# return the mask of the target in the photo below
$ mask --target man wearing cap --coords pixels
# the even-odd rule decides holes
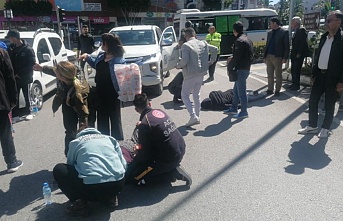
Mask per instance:
[[[6,37],[11,43],[8,49],[8,52],[13,66],[16,83],[17,86],[18,96],[19,97],[20,90],[22,90],[25,100],[25,106],[21,112],[19,112],[19,99],[17,99],[18,102],[12,111],[12,115],[14,119],[19,119],[16,117],[26,116],[26,120],[32,119],[32,115],[30,115],[29,90],[29,86],[33,81],[33,70],[32,68],[35,63],[35,55],[33,50],[29,44],[23,39],[20,39],[20,34],[17,30],[13,29],[8,31]]]

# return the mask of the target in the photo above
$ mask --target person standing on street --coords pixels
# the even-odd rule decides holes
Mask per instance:
[[[308,44],[307,39],[307,33],[305,28],[301,26],[301,18],[297,16],[293,18],[291,24],[292,29],[294,32],[292,39],[291,61],[291,66],[292,84],[290,87],[291,90],[299,90],[300,88],[300,79],[301,69],[305,58],[309,52]]]
[[[14,72],[18,94],[18,97],[17,102],[18,102],[12,111],[13,121],[17,121],[21,117],[26,116],[25,119],[30,120],[34,118],[30,113],[30,105],[29,98],[30,94],[29,92],[30,88],[29,86],[33,81],[33,71],[32,67],[35,63],[35,54],[33,50],[29,44],[25,40],[20,38],[20,34],[17,30],[13,29],[9,30],[5,38],[8,39],[11,43],[8,49],[8,51],[14,71]],[[25,100],[25,106],[22,111],[19,108],[19,98],[20,90],[22,90]]]
[[[264,52],[264,59],[267,67],[268,83],[268,87],[267,94],[274,94],[274,72],[276,77],[275,92],[275,96],[279,96],[282,84],[282,64],[287,62],[289,55],[289,40],[288,31],[282,28],[279,18],[273,17],[270,21],[270,26],[272,30],[268,32],[266,46]]]
[[[218,52],[216,56],[215,62],[209,66],[208,73],[209,71],[209,78],[205,81],[213,81],[214,79],[214,75],[216,64],[218,60],[220,53],[221,35],[220,33],[216,32],[215,26],[210,26],[208,30],[209,32],[209,34],[207,34],[205,39],[207,43],[214,46],[218,48]],[[214,55],[210,54],[209,54],[210,57]]]
[[[233,25],[233,33],[236,38],[233,49],[233,55],[232,59],[228,60],[229,64],[227,65],[233,68],[237,71],[237,79],[235,82],[233,90],[234,96],[231,108],[224,110],[224,113],[229,114],[234,114],[234,118],[248,118],[247,106],[248,102],[246,90],[246,81],[250,73],[250,69],[253,59],[253,44],[251,40],[250,41],[244,33],[243,35],[243,24],[238,21]],[[239,102],[241,105],[241,110],[239,114],[237,111]]]
[[[190,116],[190,121],[184,126],[192,126],[196,124],[200,124],[200,90],[202,85],[203,77],[207,72],[209,64],[213,64],[217,58],[218,48],[214,46],[208,44],[204,41],[200,41],[195,38],[196,34],[193,28],[187,28],[185,31],[185,36],[186,42],[181,47],[181,60],[177,63],[176,68],[178,69],[182,69],[184,79],[181,93],[182,99],[185,105]],[[193,93],[194,109],[190,100],[190,93]],[[208,61],[208,54],[210,53],[214,56],[211,56],[211,61]]]
[[[11,124],[9,116],[9,113],[18,102],[18,96],[14,73],[10,58],[7,52],[0,47],[0,140],[4,159],[7,165],[7,172],[14,172],[18,170],[23,164],[22,160],[17,160],[16,155],[15,147],[12,134]]]
[[[85,60],[92,68],[96,69],[95,81],[97,86],[96,90],[97,129],[103,134],[110,135],[118,140],[124,140],[121,117],[121,102],[118,98],[119,86],[116,77],[114,67],[115,64],[124,64],[125,60],[123,57],[125,51],[120,40],[119,36],[111,33],[104,33],[102,36],[102,48],[103,52],[99,53],[97,57],[93,57],[87,53],[83,54],[79,57],[79,60]]]
[[[88,83],[86,86],[82,84],[80,80],[76,76],[80,70],[72,63],[68,61],[60,61],[55,67],[49,66],[40,66],[39,64],[35,64],[32,68],[36,71],[40,71],[46,74],[53,76],[57,78],[57,92],[54,98],[52,107],[54,114],[61,105],[62,107],[63,123],[65,130],[65,148],[64,152],[66,156],[67,155],[70,142],[75,138],[78,128],[88,126],[88,120],[89,112],[88,108],[87,97],[89,92],[89,88]]]
[[[77,53],[77,57],[85,53],[90,54],[95,50],[94,42],[95,44],[93,36],[90,34],[89,33],[89,29],[87,25],[83,25],[82,28],[82,33],[79,37],[78,40]],[[80,63],[81,68],[84,69],[85,61],[81,60]]]
[[[308,126],[298,130],[298,134],[309,134],[318,133],[317,120],[318,122],[318,104],[322,95],[325,93],[325,111],[326,109],[324,120],[318,135],[319,138],[327,138],[330,134],[330,129],[333,119],[335,104],[338,97],[338,91],[342,91],[343,87],[343,70],[342,66],[343,52],[343,38],[340,27],[342,22],[343,16],[342,12],[338,10],[329,13],[326,19],[326,24],[327,32],[322,35],[317,52],[315,56],[314,65],[312,69],[312,78],[313,84],[309,101],[309,119]]]

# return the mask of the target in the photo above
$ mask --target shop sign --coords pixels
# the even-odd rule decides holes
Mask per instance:
[[[154,15],[154,13],[152,12],[147,12],[146,15],[148,17],[153,17]]]
[[[49,23],[51,22],[51,18],[48,16],[38,16],[37,19],[38,22]]]
[[[89,17],[90,21],[94,23],[95,24],[109,24],[109,17]]]

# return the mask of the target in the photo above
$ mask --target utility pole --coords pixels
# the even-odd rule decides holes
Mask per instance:
[[[224,8],[224,4],[225,0],[221,0],[221,9],[223,12]]]

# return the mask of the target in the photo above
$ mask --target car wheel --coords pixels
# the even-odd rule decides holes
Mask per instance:
[[[162,94],[163,90],[163,81],[162,81],[158,84],[153,86],[152,89],[152,94],[156,96],[160,96]]]
[[[43,99],[42,90],[41,86],[37,83],[36,82],[32,84],[31,89],[31,97],[34,101],[38,101],[37,104],[37,105],[40,111],[41,108],[42,110],[43,104]]]

